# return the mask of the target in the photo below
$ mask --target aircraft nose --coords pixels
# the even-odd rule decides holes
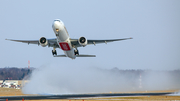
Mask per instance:
[[[61,20],[54,20],[53,25],[52,26],[55,31],[56,29],[56,33],[57,32],[62,29],[62,25],[63,26],[60,21]]]
[[[54,26],[54,27],[58,28],[56,27],[60,26],[60,22],[56,21],[55,20],[53,24]]]

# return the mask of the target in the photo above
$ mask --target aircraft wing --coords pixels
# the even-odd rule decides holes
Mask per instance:
[[[100,97],[111,97],[115,96],[113,97],[128,96],[152,96],[163,95],[170,94],[174,94],[174,92],[164,92],[160,93],[110,93],[94,94],[70,94],[54,95],[37,95],[21,96],[4,96],[0,97],[0,101],[3,100],[7,100],[5,101],[10,100],[8,101],[17,100],[35,100],[50,99],[74,99],[85,98]]]
[[[12,41],[25,43],[30,44],[35,44],[40,45],[39,40],[19,40],[9,39],[5,39],[11,41]],[[57,43],[57,39],[55,38],[51,39],[47,39],[48,41],[48,47],[53,47],[58,48],[59,47]]]
[[[87,45],[91,45],[94,44],[94,45],[102,43],[107,43],[117,41],[119,41],[131,39],[133,38],[124,38],[122,39],[117,39],[103,40],[88,40],[87,39],[88,43]],[[19,40],[9,39],[5,39],[8,40],[18,42],[20,42],[30,44],[35,44],[40,45],[39,40]],[[59,47],[59,45],[57,43],[57,39],[55,38],[51,39],[47,39],[48,41],[48,47],[60,48]],[[83,47],[79,44],[78,39],[70,39],[72,45],[74,45],[76,47]]]
[[[87,40],[88,44],[86,45],[90,45],[94,44],[94,45],[102,43],[107,43],[117,41],[119,41],[131,39],[133,38],[124,38],[122,39],[117,39],[103,40]],[[81,46],[78,41],[78,39],[69,39],[71,40],[71,44],[77,47],[81,47]]]

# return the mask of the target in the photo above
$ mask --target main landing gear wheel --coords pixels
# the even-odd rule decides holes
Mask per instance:
[[[80,55],[79,54],[78,50],[74,50],[74,54],[76,55]]]
[[[57,55],[57,54],[56,50],[52,50],[52,55]]]

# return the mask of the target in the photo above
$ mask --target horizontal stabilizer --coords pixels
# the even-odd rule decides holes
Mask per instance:
[[[96,55],[87,55],[81,54],[83,55],[76,55],[76,57],[96,57]],[[65,55],[54,55],[54,57],[68,57]]]
[[[54,55],[54,57],[68,57],[65,55]]]
[[[80,54],[82,55],[76,55],[76,57],[96,57],[96,55],[84,55]]]

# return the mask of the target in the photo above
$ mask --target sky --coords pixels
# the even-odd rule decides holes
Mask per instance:
[[[28,59],[30,62],[30,66],[36,68],[49,65],[56,65],[60,67],[96,67],[110,69],[116,67],[120,69],[140,69],[163,70],[171,70],[180,69],[180,18],[180,1],[178,0],[127,0],[89,0],[91,1],[83,0],[51,0],[47,1],[43,0],[31,0],[27,1],[21,0],[12,1],[6,0],[2,0],[0,4],[0,68],[7,67],[28,67]],[[53,48],[51,47],[43,47],[36,45],[7,41],[6,38],[10,39],[31,40],[38,40],[42,37],[51,38],[55,38],[55,35],[52,29],[52,23],[54,19],[61,19],[65,25],[71,38],[80,38],[82,35],[88,39],[113,39],[134,37],[133,39],[105,44],[90,45],[85,47],[78,48],[80,54],[85,54],[96,55],[96,58],[77,58],[73,60],[69,58],[57,58],[53,57],[51,52]],[[64,54],[61,49],[57,49],[57,54]]]

